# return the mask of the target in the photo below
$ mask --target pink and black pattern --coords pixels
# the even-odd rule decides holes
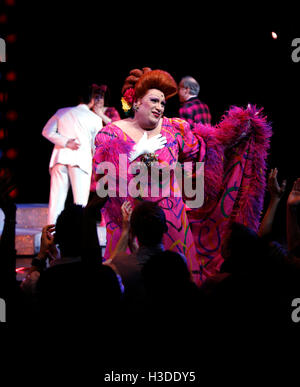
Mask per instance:
[[[197,97],[192,97],[182,105],[179,111],[180,118],[181,118],[187,121],[191,126],[193,128],[195,124],[199,123],[204,124],[211,124],[211,115],[208,106],[204,103],[200,101]]]

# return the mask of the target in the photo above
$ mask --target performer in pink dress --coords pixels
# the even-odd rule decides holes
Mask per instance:
[[[177,85],[171,75],[164,71],[145,68],[142,70],[132,70],[122,89],[124,109],[133,109],[135,116],[109,124],[97,134],[95,142],[96,148],[93,163],[93,189],[101,195],[99,184],[104,174],[103,162],[110,162],[113,166],[111,174],[122,178],[115,184],[116,194],[111,193],[105,207],[104,213],[107,229],[107,244],[104,258],[107,259],[113,251],[120,237],[121,231],[121,205],[125,200],[134,201],[131,184],[135,178],[132,168],[133,163],[139,162],[148,171],[143,175],[148,183],[142,184],[139,180],[139,200],[157,201],[164,210],[167,218],[168,230],[164,237],[164,248],[179,252],[185,256],[194,281],[200,285],[205,278],[218,270],[221,260],[221,239],[232,220],[240,220],[244,223],[258,224],[264,190],[265,159],[268,141],[264,138],[270,136],[270,129],[257,110],[252,107],[244,109],[232,108],[217,127],[199,124],[192,133],[189,123],[179,118],[165,118],[164,113],[166,100],[177,93]],[[192,169],[186,173],[195,176],[195,162],[204,163],[204,202],[195,208],[189,204],[189,209],[185,204],[181,192],[186,200],[185,183],[179,182],[174,169],[179,163],[193,162]],[[168,179],[153,183],[149,177],[155,167],[171,171]],[[246,191],[245,187],[247,175],[251,168],[256,184]],[[262,152],[258,159],[247,161],[253,149]],[[255,148],[257,126],[261,130],[260,149]],[[160,188],[158,193],[151,192],[158,184]],[[196,186],[196,193],[203,188]],[[124,191],[124,183],[128,189]],[[165,186],[171,190],[164,190]],[[244,197],[250,195],[246,201]],[[256,208],[250,209],[253,204]]]

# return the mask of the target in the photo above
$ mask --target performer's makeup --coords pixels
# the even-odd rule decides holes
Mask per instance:
[[[149,121],[150,126],[157,124],[163,115],[165,108],[166,103],[164,94],[160,90],[154,89],[150,89],[146,94],[139,102],[138,106],[139,108],[138,112],[141,117],[142,114],[147,121]]]

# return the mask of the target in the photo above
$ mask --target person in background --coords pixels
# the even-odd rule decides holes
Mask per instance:
[[[119,240],[111,256],[104,262],[104,266],[108,265],[121,277],[124,288],[124,306],[132,308],[138,307],[139,310],[145,306],[145,291],[141,271],[145,263],[149,260],[151,256],[156,255],[164,251],[163,240],[163,236],[168,230],[167,222],[165,212],[157,203],[145,200],[140,202],[133,208],[129,201],[125,201],[121,207],[122,215],[122,232]],[[129,255],[126,248],[129,244],[131,253]]]
[[[14,306],[17,285],[16,278],[16,274],[15,270],[16,266],[15,232],[16,224],[16,217],[17,207],[11,194],[16,187],[13,176],[9,169],[5,168],[0,168],[0,212],[2,209],[4,217],[3,228],[0,232],[1,233],[0,242],[0,302],[5,302],[8,307],[8,313],[3,315],[3,309],[0,310],[0,322],[10,321],[12,317],[11,312]]]
[[[95,98],[95,103],[92,109],[92,111],[96,113],[102,119],[103,125],[104,126],[110,123],[111,122],[120,120],[120,116],[116,108],[112,107],[104,106],[107,102],[107,96],[109,92],[107,85],[101,85],[99,86],[93,83],[93,87],[96,92],[97,92],[97,96]]]
[[[180,102],[182,104],[179,110],[179,116],[190,124],[192,128],[195,124],[199,123],[206,124],[211,124],[211,116],[210,111],[207,105],[199,100],[198,96],[200,89],[200,85],[195,79],[190,76],[186,76],[181,79],[179,85],[179,89],[178,93]]]
[[[42,135],[54,144],[54,147],[49,165],[51,177],[49,205],[48,219],[47,224],[55,224],[58,216],[64,208],[70,184],[72,185],[73,199],[74,203],[85,206],[88,201],[90,189],[92,166],[92,159],[94,151],[94,140],[97,133],[102,127],[102,118],[91,110],[94,106],[99,96],[99,90],[91,85],[87,91],[87,95],[82,95],[82,103],[74,107],[70,107],[59,109],[48,121],[42,131]]]
[[[287,241],[288,251],[295,256],[299,258],[300,256],[300,233],[299,216],[300,194],[300,178],[297,178],[294,183],[291,191],[288,197],[287,202],[287,222],[286,220],[287,226]]]

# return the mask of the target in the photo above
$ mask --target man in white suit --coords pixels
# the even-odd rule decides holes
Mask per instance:
[[[76,106],[59,109],[49,120],[43,129],[42,135],[55,145],[52,154],[49,167],[51,178],[48,219],[48,224],[55,224],[58,216],[64,208],[70,184],[72,188],[74,203],[86,206],[89,197],[92,167],[92,159],[94,151],[94,140],[97,133],[102,127],[102,119],[91,110],[97,101],[100,91],[96,85],[92,85],[89,89],[89,95],[84,97],[83,103]]]

